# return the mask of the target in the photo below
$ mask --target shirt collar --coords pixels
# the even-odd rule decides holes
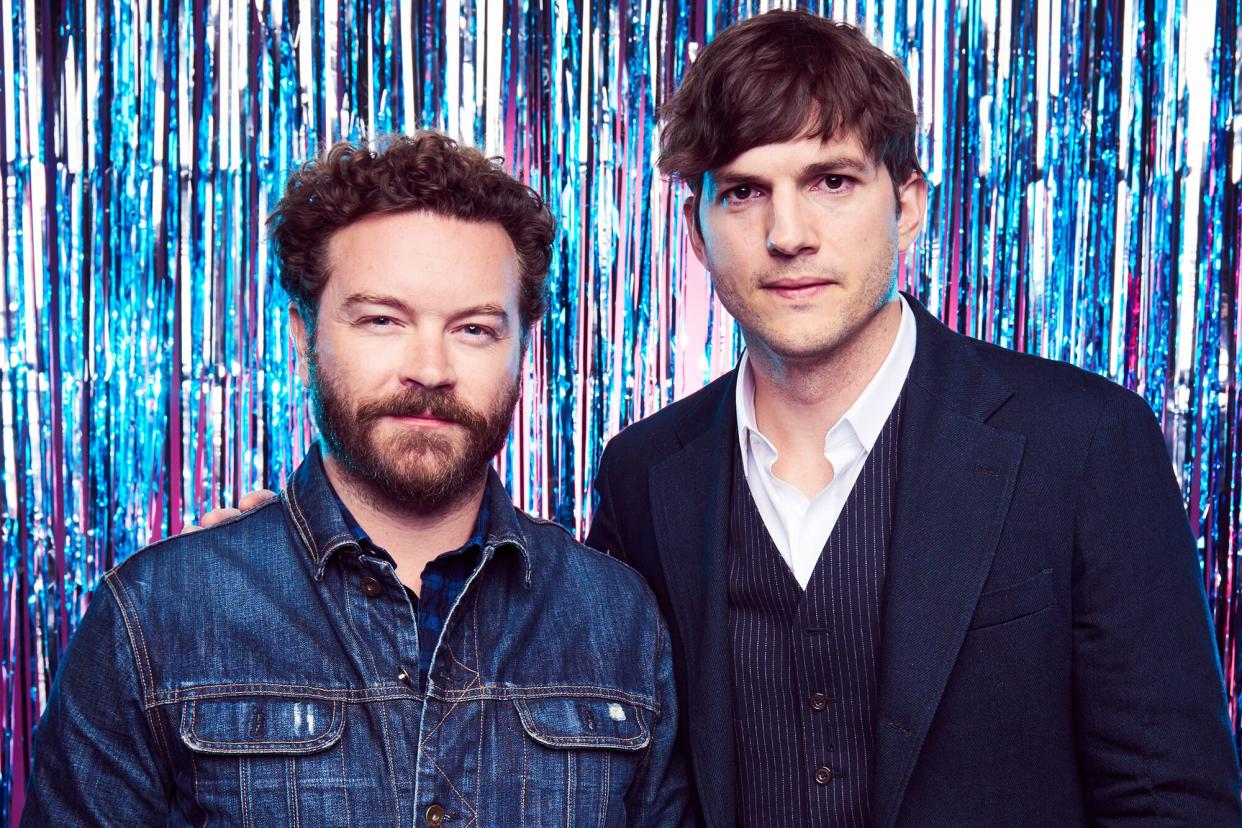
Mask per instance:
[[[341,512],[342,517],[350,533],[363,549],[371,549],[388,558],[387,551],[375,544],[354,517],[329,480],[329,487],[336,498],[336,503]],[[454,554],[471,550],[481,550],[485,543],[489,521],[490,504],[486,496],[482,501],[471,537],[460,548],[445,553]]]
[[[303,462],[289,479],[281,498],[296,530],[313,561],[315,579],[320,580],[330,560],[344,548],[359,549],[366,535],[349,513],[332,488],[323,465],[320,446],[317,441],[311,448]],[[532,570],[531,551],[518,520],[518,512],[494,469],[489,467],[482,505],[471,541],[481,546],[484,562],[501,549],[515,549],[522,555],[525,565],[525,584],[530,585]]]
[[[899,329],[888,354],[876,373],[860,395],[825,437],[825,446],[838,430],[842,428],[851,430],[865,451],[870,452],[902,390],[915,354],[917,334],[914,316],[904,297],[899,292],[898,300],[901,310]],[[739,442],[744,450],[751,437],[771,445],[758,428],[754,403],[755,383],[747,352],[739,360],[736,388],[736,408]],[[749,451],[742,450],[743,472],[749,474]]]

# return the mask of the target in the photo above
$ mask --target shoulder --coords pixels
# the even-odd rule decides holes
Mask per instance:
[[[564,527],[557,523],[535,517],[519,511],[519,519],[528,544],[534,547],[538,561],[539,577],[549,583],[558,595],[593,596],[604,604],[626,607],[625,613],[633,613],[636,609],[656,615],[655,599],[642,576],[624,562],[581,543]]]
[[[699,390],[680,400],[669,404],[648,416],[626,427],[611,439],[605,447],[605,459],[615,463],[639,461],[655,462],[681,447],[687,439],[710,427],[727,407],[732,410],[735,370],[718,378]]]
[[[1108,378],[1065,362],[1019,352],[971,338],[961,338],[986,367],[1013,391],[1013,398],[1005,407],[1017,410],[1029,420],[1037,420],[1047,427],[1078,433],[1091,433],[1110,424],[1123,422],[1136,426],[1155,424],[1155,415],[1151,406],[1143,397]]]
[[[105,581],[124,604],[126,596],[132,601],[200,604],[214,596],[237,594],[232,589],[249,588],[275,578],[288,578],[288,560],[296,553],[297,535],[292,532],[279,498],[273,498],[254,509],[214,526],[165,538],[140,549],[105,575]]]

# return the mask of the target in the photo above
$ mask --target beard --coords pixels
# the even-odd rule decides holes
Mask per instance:
[[[357,402],[349,398],[339,378],[324,370],[312,349],[309,365],[313,414],[328,451],[343,466],[364,497],[375,503],[421,514],[438,514],[476,493],[490,463],[506,442],[520,388],[516,378],[484,413],[473,409],[449,392],[414,385],[386,398]],[[383,417],[423,415],[450,422],[460,427],[408,428],[384,439],[378,432]]]

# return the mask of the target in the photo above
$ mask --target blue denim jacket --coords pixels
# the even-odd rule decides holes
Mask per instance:
[[[638,575],[619,562],[578,544],[563,528],[517,512],[494,473],[486,485],[490,519],[484,549],[436,644],[425,698],[418,694],[416,626],[410,603],[389,559],[363,553],[343,519],[317,452],[313,452],[278,499],[222,525],[160,542],[136,554],[105,576],[63,661],[35,738],[35,765],[22,825],[446,826],[661,826],[689,822],[684,764],[674,750],[676,711],[668,637],[650,593]]]

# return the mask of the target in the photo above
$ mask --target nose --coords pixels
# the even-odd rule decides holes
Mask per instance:
[[[439,331],[414,332],[407,344],[402,365],[402,382],[413,383],[429,388],[451,387],[457,380],[446,341]]]
[[[818,245],[818,235],[816,226],[808,212],[808,207],[798,193],[787,191],[772,194],[772,199],[767,238],[767,250],[773,256],[792,257],[816,251]]]

